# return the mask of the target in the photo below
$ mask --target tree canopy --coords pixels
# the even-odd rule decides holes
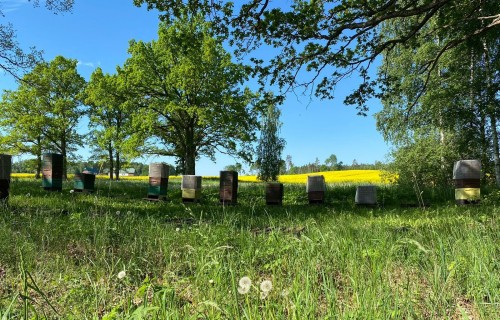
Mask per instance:
[[[358,88],[345,98],[345,103],[356,105],[360,115],[368,111],[367,101],[372,97],[381,97],[383,92],[377,90],[381,78],[373,79],[369,69],[381,55],[391,51],[398,45],[412,47],[416,45],[415,39],[423,34],[438,36],[446,33],[446,39],[440,43],[436,51],[422,66],[419,72],[427,75],[431,74],[444,53],[471,39],[498,33],[500,22],[500,2],[493,0],[470,1],[456,0],[427,0],[413,1],[391,0],[311,0],[295,0],[286,4],[269,0],[248,0],[241,2],[222,0],[133,0],[136,5],[147,4],[149,9],[157,9],[164,12],[163,19],[169,20],[178,16],[186,9],[203,13],[212,20],[219,35],[228,38],[231,44],[237,45],[237,54],[245,55],[262,46],[271,46],[278,49],[276,55],[267,61],[254,57],[255,69],[263,83],[277,84],[285,92],[298,89],[313,90],[318,97],[329,99],[334,97],[334,90],[340,81],[352,75],[358,75],[361,79]],[[399,31],[396,37],[385,37],[382,26],[388,23],[399,24]],[[427,87],[426,82],[419,90],[424,92]],[[428,24],[432,17],[436,22],[432,25]]]
[[[20,79],[19,72],[24,70],[33,68],[36,64],[42,60],[42,52],[32,47],[28,53],[20,47],[22,46],[17,42],[14,27],[11,23],[4,24],[3,22],[0,26],[0,69],[12,75],[17,79]],[[37,0],[29,0],[36,8],[42,4],[49,10],[55,13],[67,12],[71,10],[75,0],[47,0],[43,1]],[[4,17],[1,4],[5,1],[0,1],[0,16]]]
[[[248,70],[245,66],[231,62],[231,55],[224,51],[221,42],[212,36],[209,26],[200,15],[186,15],[169,24],[165,23],[160,24],[158,39],[150,42],[132,41],[129,50],[131,56],[126,62],[124,67],[134,98],[134,104],[139,109],[134,120],[136,130],[146,132],[151,138],[146,153],[176,157],[184,174],[195,174],[195,162],[198,157],[203,155],[213,158],[217,151],[239,156],[248,161],[251,157],[251,146],[258,123],[259,105],[256,101],[256,95],[242,86],[248,77]]]

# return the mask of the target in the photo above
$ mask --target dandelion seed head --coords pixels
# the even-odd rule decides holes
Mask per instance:
[[[116,211],[116,215],[120,215],[120,211]]]
[[[250,290],[250,286],[246,287],[238,287],[238,293],[243,294],[247,294]]]
[[[250,287],[252,283],[250,278],[247,276],[242,277],[239,281],[239,286],[242,287]]]
[[[126,276],[126,272],[123,270],[119,272],[117,276],[119,278],[117,279],[122,279]]]
[[[263,299],[267,298],[268,294],[268,292],[262,291],[260,293],[260,299],[265,300]]]
[[[268,293],[269,292],[272,290],[272,282],[269,280],[265,280],[261,282],[260,287],[261,291],[264,292]]]
[[[180,230],[180,228],[178,227],[174,230],[177,232],[181,231]]]

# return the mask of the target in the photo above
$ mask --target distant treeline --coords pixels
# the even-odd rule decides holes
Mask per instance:
[[[91,169],[98,174],[109,174],[109,167],[106,163],[95,161],[70,161],[68,163],[68,173],[73,173],[77,171],[82,171],[86,169]],[[149,172],[149,164],[146,164],[138,162],[132,162],[128,163],[125,163],[120,171],[121,175],[125,175],[148,176]],[[36,173],[36,159],[27,159],[12,163],[12,173]],[[175,166],[169,165],[171,175],[175,175],[178,174]]]

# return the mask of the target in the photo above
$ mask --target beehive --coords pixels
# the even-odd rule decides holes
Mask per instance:
[[[455,199],[457,204],[467,204],[480,202],[480,186],[481,164],[480,160],[461,160],[454,163],[453,172],[453,176],[455,188]]]
[[[220,179],[219,198],[221,203],[226,204],[230,204],[235,205],[237,202],[238,177],[238,173],[234,171],[220,171]]]
[[[323,203],[324,201],[324,197],[326,188],[325,184],[325,180],[323,175],[317,175],[315,176],[308,176],[307,178],[306,189],[308,196],[309,203]]]
[[[62,191],[63,165],[63,157],[61,154],[51,153],[43,154],[42,163],[42,186],[45,190],[54,191]]]
[[[161,163],[151,163],[149,167],[149,178],[148,195],[148,199],[166,199],[167,192],[168,186],[168,182],[169,166],[165,164]]]
[[[95,175],[90,173],[84,173],[77,172],[74,176],[74,190],[77,192],[84,192],[89,193],[94,192],[95,186]]]
[[[192,202],[197,201],[201,198],[202,182],[202,177],[193,175],[183,175],[181,185],[182,194],[182,198],[183,202]]]
[[[266,186],[265,194],[266,204],[269,205],[282,205],[283,199],[283,184],[281,183],[267,183]]]
[[[376,187],[372,185],[368,185],[364,186],[358,186],[356,190],[355,200],[355,204],[357,205],[361,205],[372,206],[377,204],[377,198]]]
[[[10,183],[11,171],[12,163],[11,165],[11,160],[12,160],[10,155],[2,154],[0,154],[0,203],[1,201],[5,201],[8,199],[9,193]]]

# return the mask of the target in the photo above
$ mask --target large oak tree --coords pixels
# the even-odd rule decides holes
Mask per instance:
[[[202,155],[213,158],[216,151],[242,157],[248,161],[252,153],[251,143],[255,138],[255,131],[258,126],[259,103],[255,103],[256,95],[243,86],[248,76],[248,70],[245,66],[232,62],[230,54],[224,50],[220,41],[213,37],[209,24],[205,22],[202,16],[185,14],[170,24],[162,23],[159,28],[158,39],[150,42],[132,41],[129,50],[131,56],[126,62],[124,68],[135,98],[134,103],[139,110],[134,120],[136,130],[148,133],[152,138],[146,152],[159,155],[176,157],[184,174],[195,174],[195,161]]]

